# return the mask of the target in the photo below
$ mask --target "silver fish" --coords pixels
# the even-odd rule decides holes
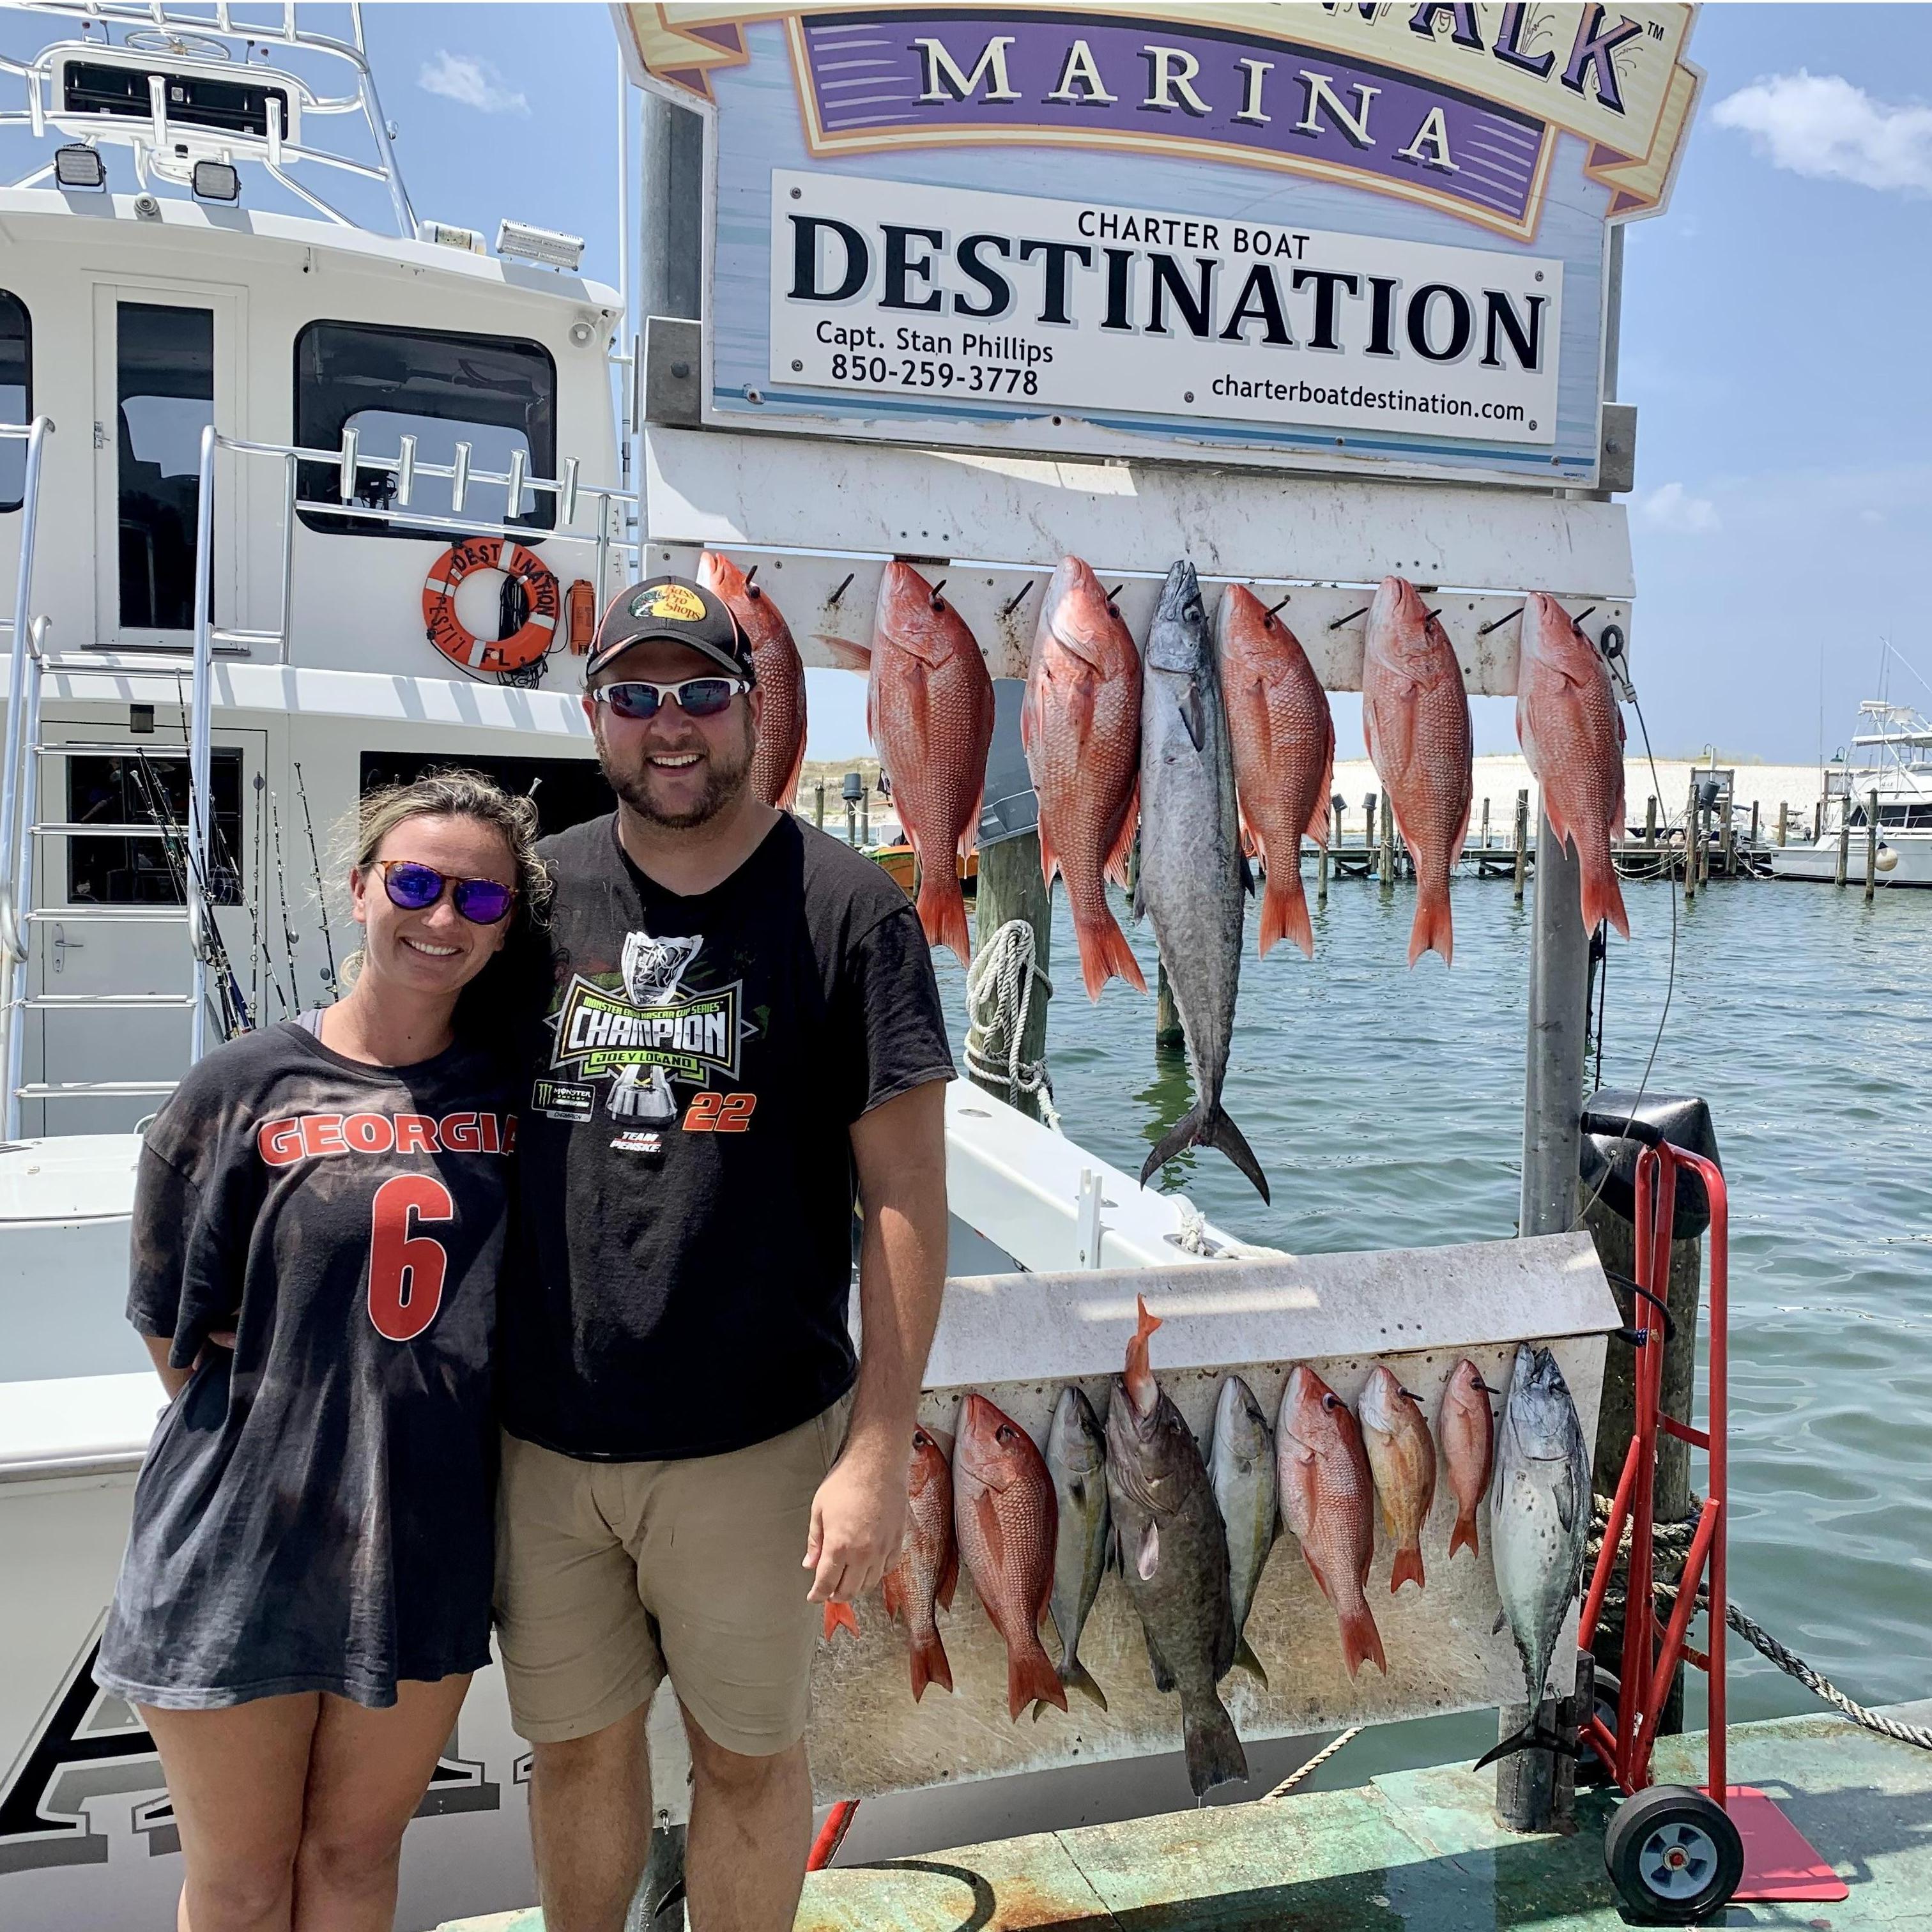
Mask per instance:
[[[1274,1436],[1262,1408],[1244,1378],[1229,1374],[1220,1388],[1208,1460],[1214,1492],[1225,1526],[1229,1556],[1232,1605],[1237,1640],[1234,1664],[1247,1668],[1266,1687],[1268,1682],[1265,1670],[1245,1637],[1244,1628],[1261,1576],[1279,1531],[1278,1496]]]
[[[1063,1654],[1057,1672],[1062,1686],[1081,1691],[1106,1712],[1107,1697],[1077,1656],[1080,1638],[1100,1587],[1105,1565],[1110,1519],[1104,1472],[1106,1441],[1101,1426],[1087,1396],[1071,1384],[1062,1390],[1054,1411],[1046,1442],[1046,1457],[1059,1507],[1050,1610]]]
[[[1247,1778],[1247,1764],[1238,1733],[1216,1688],[1234,1663],[1235,1644],[1226,1538],[1201,1453],[1184,1419],[1156,1382],[1147,1360],[1147,1339],[1160,1324],[1141,1302],[1139,1327],[1127,1351],[1126,1372],[1112,1387],[1106,1426],[1106,1480],[1124,1582],[1142,1624],[1156,1688],[1180,1694],[1184,1747],[1191,1787],[1197,1798],[1218,1784]]]
[[[1142,1166],[1141,1184],[1186,1147],[1204,1144],[1220,1148],[1268,1201],[1268,1184],[1243,1133],[1220,1106],[1236,1001],[1244,921],[1244,893],[1252,886],[1241,850],[1232,755],[1213,636],[1193,566],[1182,560],[1169,571],[1144,652],[1140,760],[1141,852],[1134,914],[1149,913],[1185,1035],[1196,1096],[1194,1106],[1160,1139]]]
[[[1490,1498],[1492,1556],[1502,1606],[1496,1628],[1510,1629],[1522,1664],[1531,1721],[1519,1736],[1498,1744],[1478,1765],[1528,1747],[1547,1747],[1552,1738],[1537,1724],[1551,1663],[1568,1610],[1578,1594],[1591,1519],[1590,1457],[1572,1398],[1553,1356],[1546,1348],[1519,1346],[1497,1431],[1496,1462]]]

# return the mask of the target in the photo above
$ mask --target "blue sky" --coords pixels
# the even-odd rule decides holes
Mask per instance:
[[[1800,762],[1844,741],[1857,700],[1877,692],[1883,636],[1932,680],[1925,565],[1932,557],[1932,360],[1924,350],[1932,292],[1932,9],[1923,6],[1735,4],[1706,8],[1690,50],[1709,79],[1670,212],[1629,230],[1620,393],[1640,408],[1638,489],[1630,500],[1639,590],[1633,646],[1639,690],[1659,754],[1716,743],[1727,753]],[[616,274],[615,38],[608,11],[596,5],[381,4],[364,9],[373,56],[418,212],[494,233],[505,214],[586,236],[589,273]],[[814,674],[814,754],[840,756],[863,748],[862,697],[857,679]],[[1478,701],[1479,749],[1514,748],[1510,705]],[[1932,691],[1894,663],[1891,693],[1932,709]],[[1360,745],[1351,702],[1336,704],[1344,754]]]

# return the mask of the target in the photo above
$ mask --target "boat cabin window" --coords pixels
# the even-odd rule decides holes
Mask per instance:
[[[532,797],[537,808],[540,834],[546,836],[615,809],[616,800],[594,758],[513,758],[400,752],[364,752],[360,759],[360,784],[363,794],[388,786],[411,783],[428,772],[452,766],[483,773],[508,793]]]
[[[556,476],[555,362],[539,343],[506,338],[321,320],[302,329],[296,345],[296,441],[309,449],[339,448],[345,428],[356,428],[362,455],[395,458],[404,434],[415,436],[417,464],[453,466],[459,441],[470,445],[471,472],[506,476],[512,454],[520,450],[530,476]],[[556,497],[529,492],[518,506],[508,504],[506,484],[471,481],[460,514],[478,521],[512,523],[536,532],[555,526]],[[448,533],[420,526],[302,511],[302,521],[315,530],[446,541]],[[408,506],[440,518],[454,514],[452,478],[416,476]],[[309,463],[299,467],[299,495],[309,502],[337,500],[340,488],[335,466]],[[394,472],[363,470],[356,483],[356,500],[369,508],[396,509]]]
[[[0,422],[23,424],[31,420],[31,327],[27,310],[17,296],[0,289]],[[0,440],[0,512],[19,509],[23,502],[26,445],[22,440]]]
[[[1879,826],[1912,830],[1932,830],[1932,802],[1916,804],[1881,804],[1879,808]],[[1852,807],[1847,823],[1852,826],[1863,826],[1867,824],[1866,806],[1862,802]]]
[[[68,899],[72,904],[182,905],[186,901],[189,761],[185,754],[105,754],[68,758],[68,819],[75,824],[159,825],[174,836],[72,836],[68,841]],[[210,756],[213,807],[209,873],[211,896],[218,905],[242,904],[237,859],[242,850],[242,751],[217,747]]]
[[[188,630],[193,624],[200,436],[214,410],[214,316],[207,308],[122,302],[118,304],[117,340],[119,605],[121,625],[131,629]]]

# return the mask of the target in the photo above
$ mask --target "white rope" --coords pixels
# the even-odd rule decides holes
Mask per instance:
[[[1288,1258],[1288,1252],[1279,1248],[1231,1240],[1219,1239],[1210,1231],[1204,1216],[1186,1196],[1178,1194],[1167,1197],[1177,1211],[1180,1226],[1168,1238],[1183,1252],[1210,1258]]]
[[[1023,1094],[1036,1095],[1044,1124],[1058,1132],[1062,1128],[1044,1058],[1028,1062],[1021,1058],[1036,982],[1043,998],[1052,996],[1052,984],[1036,962],[1034,934],[1030,922],[1016,919],[1000,926],[975,956],[966,977],[969,1028],[964,1053],[969,1074],[982,1082],[1004,1085],[1009,1104],[1018,1106]],[[988,1042],[1005,1045],[1003,1060],[986,1052]]]
[[[1363,1726],[1357,1726],[1345,1729],[1282,1783],[1264,1795],[1261,1802],[1270,1802],[1287,1797],[1301,1783],[1361,1732]]]

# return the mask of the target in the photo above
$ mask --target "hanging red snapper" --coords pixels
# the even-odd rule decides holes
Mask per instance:
[[[957,863],[975,843],[995,710],[991,676],[973,635],[956,610],[911,566],[895,560],[884,568],[876,608],[868,697],[868,728],[919,862],[918,914],[929,944],[950,946],[963,964],[970,964],[970,942]]]
[[[1244,586],[1231,584],[1223,592],[1217,613],[1216,638],[1243,832],[1266,869],[1260,916],[1259,953],[1264,958],[1275,940],[1286,936],[1312,958],[1313,937],[1298,862],[1303,834],[1326,847],[1335,737],[1328,699],[1298,638]]]
[[[1368,752],[1388,794],[1396,824],[1414,857],[1418,890],[1408,956],[1412,967],[1424,951],[1435,950],[1450,964],[1454,951],[1448,874],[1461,854],[1467,832],[1472,792],[1472,734],[1466,692],[1452,646],[1413,584],[1392,575],[1382,580],[1370,613],[1363,681],[1363,721]]]
[[[1624,823],[1624,730],[1609,670],[1600,655],[1555,598],[1533,592],[1522,612],[1516,715],[1517,734],[1526,760],[1540,788],[1542,808],[1555,833],[1575,848],[1580,868],[1582,920],[1587,932],[1607,920],[1627,939],[1630,929],[1611,852],[1611,841]]]
[[[1280,1492],[1284,1520],[1298,1539],[1311,1572],[1339,1618],[1346,1664],[1352,1678],[1365,1660],[1387,1671],[1382,1642],[1364,1592],[1373,1550],[1372,1482],[1358,1426],[1346,1406],[1313,1370],[1298,1364],[1288,1376],[1278,1417],[1276,1442]]]
[[[700,554],[698,580],[724,602],[750,644],[760,698],[760,720],[752,772],[752,790],[764,803],[788,811],[793,805],[805,754],[807,731],[806,696],[802,663],[788,625],[770,597],[725,556],[707,550]]]
[[[1009,1662],[1009,1709],[1012,1718],[1036,1699],[1066,1710],[1066,1693],[1038,1634],[1052,1587],[1058,1528],[1058,1508],[1052,1478],[1040,1451],[1024,1430],[984,1396],[972,1392],[966,1395],[952,1469],[954,1516],[958,1550],[988,1617],[1006,1643]]]
[[[950,1693],[953,1688],[950,1664],[937,1627],[936,1610],[951,1606],[957,1579],[958,1556],[954,1528],[950,1438],[922,1426],[915,1429],[909,1473],[908,1516],[901,1552],[883,1578],[882,1593],[887,1613],[904,1624],[910,1645],[910,1686],[916,1702],[929,1683],[936,1682]]]
[[[1448,1547],[1450,1557],[1464,1546],[1480,1555],[1478,1510],[1490,1486],[1494,1456],[1494,1424],[1490,1398],[1492,1393],[1474,1364],[1466,1358],[1457,1360],[1446,1385],[1437,1424],[1448,1482],[1458,1514]]]
[[[1406,1581],[1426,1586],[1420,1537],[1433,1502],[1438,1468],[1436,1448],[1417,1401],[1384,1365],[1376,1366],[1357,1403],[1360,1426],[1385,1528],[1396,1543],[1390,1580],[1392,1594]]]
[[[1021,733],[1039,803],[1042,867],[1049,891],[1056,868],[1064,882],[1089,998],[1096,1001],[1108,978],[1117,975],[1142,993],[1148,989],[1140,968],[1106,898],[1105,876],[1124,884],[1126,859],[1137,824],[1142,664],[1132,638],[1088,566],[1070,556],[1056,568],[1043,602],[1031,653]]]

